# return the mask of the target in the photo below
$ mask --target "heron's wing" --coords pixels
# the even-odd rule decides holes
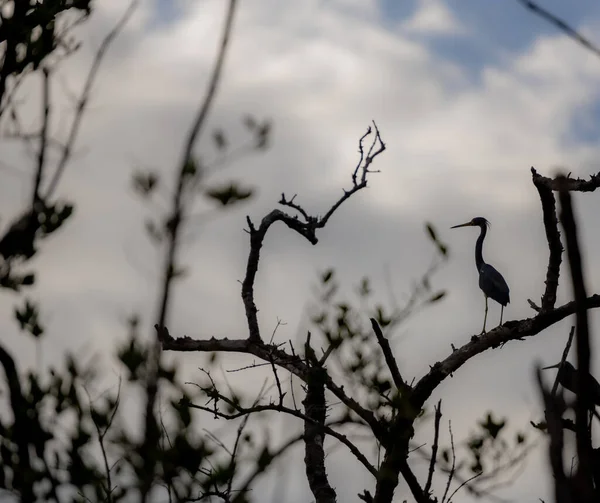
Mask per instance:
[[[480,269],[479,285],[486,295],[504,306],[510,302],[509,293],[509,288],[504,278],[493,266],[484,263]]]

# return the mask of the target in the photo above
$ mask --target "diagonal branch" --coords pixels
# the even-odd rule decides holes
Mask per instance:
[[[539,192],[543,213],[543,219],[549,250],[549,258],[545,284],[546,286],[541,303],[541,311],[545,312],[553,309],[555,305],[559,278],[562,253],[563,249],[558,228],[558,220],[556,212],[556,207],[554,195],[547,183],[543,183],[544,177],[541,177],[532,166],[531,170],[533,182]]]
[[[452,352],[445,360],[434,364],[428,374],[422,377],[414,387],[412,396],[413,405],[418,411],[430,396],[435,388],[447,377],[476,355],[510,341],[518,340],[536,335],[550,326],[575,313],[577,308],[576,302],[572,301],[546,313],[541,313],[534,317],[516,321],[511,321],[479,337],[473,337],[470,342]],[[595,294],[582,301],[583,308],[587,310],[600,307],[600,295]]]
[[[384,355],[385,360],[391,373],[394,382],[398,390],[403,394],[411,389],[407,384],[406,384],[402,378],[398,368],[397,363],[391,349],[389,343],[383,334],[378,322],[374,318],[370,318],[373,330]]]
[[[139,0],[133,0],[125,11],[122,17],[113,28],[105,37],[96,53],[90,70],[87,76],[83,89],[76,106],[75,115],[71,124],[67,139],[62,149],[62,153],[57,165],[56,170],[48,186],[43,199],[48,199],[53,194],[64,171],[71,157],[72,150],[74,146],[79,132],[82,119],[91,95],[91,91],[102,62],[110,46],[121,31],[137,7]]]
[[[592,43],[592,42],[566,23],[561,19],[547,10],[541,7],[535,2],[528,0],[516,0],[527,9],[535,14],[551,23],[589,51],[600,57],[600,48]]]

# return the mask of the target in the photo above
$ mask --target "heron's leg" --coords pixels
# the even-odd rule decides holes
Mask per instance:
[[[484,334],[485,332],[486,323],[488,311],[488,298],[486,294],[485,299],[485,311],[483,327],[481,334]]]
[[[503,310],[504,306],[501,306],[501,310],[500,325],[502,325],[503,314]]]

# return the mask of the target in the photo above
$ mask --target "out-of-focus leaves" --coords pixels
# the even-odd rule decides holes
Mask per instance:
[[[189,157],[183,169],[183,173],[184,177],[190,179],[195,177],[201,174],[201,167],[200,162],[192,157]]]
[[[149,197],[154,191],[157,187],[159,182],[159,175],[155,172],[151,171],[141,172],[143,171],[138,171],[133,174],[132,181],[133,187],[135,191],[139,193],[143,197]]]
[[[251,197],[253,193],[253,189],[240,187],[236,182],[230,182],[224,185],[207,190],[205,194],[208,198],[219,202],[223,206],[230,205],[247,199]]]
[[[218,129],[213,132],[213,140],[217,149],[219,150],[223,150],[227,148],[228,144],[228,142],[225,135],[223,131],[219,129]]]
[[[327,269],[322,275],[321,280],[323,284],[326,284],[333,278],[334,274],[334,269]]]
[[[148,234],[151,239],[155,244],[159,244],[163,241],[164,237],[164,232],[157,225],[153,220],[147,219],[145,222],[145,228]]]
[[[428,302],[430,303],[434,303],[437,302],[441,300],[445,297],[447,292],[445,291],[440,291],[429,298]]]
[[[25,331],[37,338],[43,334],[44,330],[39,321],[39,310],[36,304],[25,298],[25,303],[23,307],[19,308],[15,308],[14,313],[15,318],[19,324],[21,330]]]
[[[438,237],[437,233],[432,223],[427,222],[425,225],[428,234],[430,238],[434,243],[437,247],[439,252],[446,258],[448,254],[448,249],[447,245],[440,241]]]
[[[250,131],[254,131],[258,126],[257,121],[250,115],[245,115],[242,120],[242,121],[246,128]]]
[[[256,147],[259,149],[265,149],[268,145],[268,141],[270,137],[271,128],[272,124],[269,120],[265,120],[261,125],[259,125],[255,131],[256,135]]]

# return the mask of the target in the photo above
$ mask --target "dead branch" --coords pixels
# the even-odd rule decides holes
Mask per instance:
[[[442,416],[441,409],[441,398],[435,408],[434,431],[434,437],[430,462],[426,484],[424,488],[424,493],[429,495],[431,487],[435,465],[437,461],[437,455],[439,439],[439,433],[440,421]]]
[[[266,233],[273,223],[280,221],[315,245],[318,241],[316,234],[317,230],[325,227],[329,219],[338,208],[353,194],[367,186],[367,175],[372,172],[369,168],[375,158],[386,149],[377,126],[373,122],[374,136],[366,158],[363,153],[363,140],[373,132],[370,126],[367,131],[361,138],[359,144],[361,155],[359,163],[352,176],[353,184],[351,190],[344,190],[343,194],[322,218],[311,216],[297,204],[293,203],[293,199],[288,201],[283,193],[279,204],[291,207],[301,213],[306,221],[302,222],[297,216],[293,217],[276,208],[263,218],[258,229],[247,216],[248,230],[250,237],[250,246],[245,277],[242,284],[242,298],[245,308],[249,332],[249,339],[257,343],[261,339],[256,306],[254,300],[254,285],[259,263],[260,253]],[[359,170],[361,174],[360,178],[356,178]]]
[[[567,253],[570,267],[576,308],[576,342],[578,373],[579,379],[576,379],[576,393],[577,397],[575,406],[576,418],[576,437],[578,461],[578,466],[575,483],[578,496],[582,502],[592,502],[594,498],[594,491],[592,474],[593,456],[591,440],[591,432],[588,428],[588,414],[591,395],[591,389],[586,385],[584,376],[588,376],[590,371],[590,349],[588,315],[585,304],[587,297],[583,269],[582,259],[578,242],[577,230],[572,205],[571,194],[565,190],[560,190],[559,195],[561,206],[561,221],[565,233]],[[558,177],[559,187],[564,178]]]
[[[325,424],[326,414],[325,385],[327,372],[323,367],[316,365],[310,367],[306,395],[303,402],[306,419],[304,423],[305,455],[304,461],[308,483],[317,503],[336,503],[336,493],[329,483],[325,465],[325,458],[323,429]]]
[[[374,318],[370,318],[371,324],[376,337],[384,355],[385,360],[391,373],[394,382],[399,392],[405,394],[410,388],[404,381],[402,378],[398,368],[397,363],[390,347],[389,343],[383,334],[379,325]]]
[[[578,178],[574,179],[569,176],[561,178],[550,178],[538,174],[536,170],[532,167],[532,177],[536,186],[541,185],[553,191],[558,191],[562,190],[580,192],[594,192],[600,185],[600,172],[595,174],[590,175],[590,179],[586,180]]]
[[[554,195],[548,183],[543,182],[544,177],[538,174],[533,167],[531,169],[533,182],[539,194],[541,202],[543,214],[543,219],[549,250],[549,258],[545,284],[546,288],[541,300],[541,311],[549,311],[555,307],[562,253],[563,249],[558,228],[558,220],[556,212],[556,207]]]
[[[594,54],[600,57],[600,48],[594,44],[588,39],[561,19],[547,10],[538,5],[537,3],[529,0],[516,0],[522,5],[533,13],[551,23],[575,41]]]
[[[43,197],[44,201],[48,199],[52,196],[69,161],[79,132],[81,128],[81,123],[91,95],[91,91],[104,58],[110,47],[123,28],[130,18],[137,7],[139,0],[132,0],[128,7],[120,19],[110,32],[105,37],[95,55],[92,65],[88,74],[81,94],[76,105],[76,111],[68,134],[67,139],[62,148],[62,152],[54,174],[49,184]]]
[[[414,387],[412,398],[414,406],[420,408],[431,395],[434,389],[444,380],[470,359],[476,355],[510,341],[520,340],[537,334],[565,318],[575,313],[577,308],[576,302],[572,301],[549,312],[539,314],[532,318],[507,322],[503,325],[479,337],[474,336],[470,342],[452,352],[446,359],[433,365],[429,373],[422,377]],[[583,301],[583,305],[586,310],[600,307],[600,294],[594,294]]]

